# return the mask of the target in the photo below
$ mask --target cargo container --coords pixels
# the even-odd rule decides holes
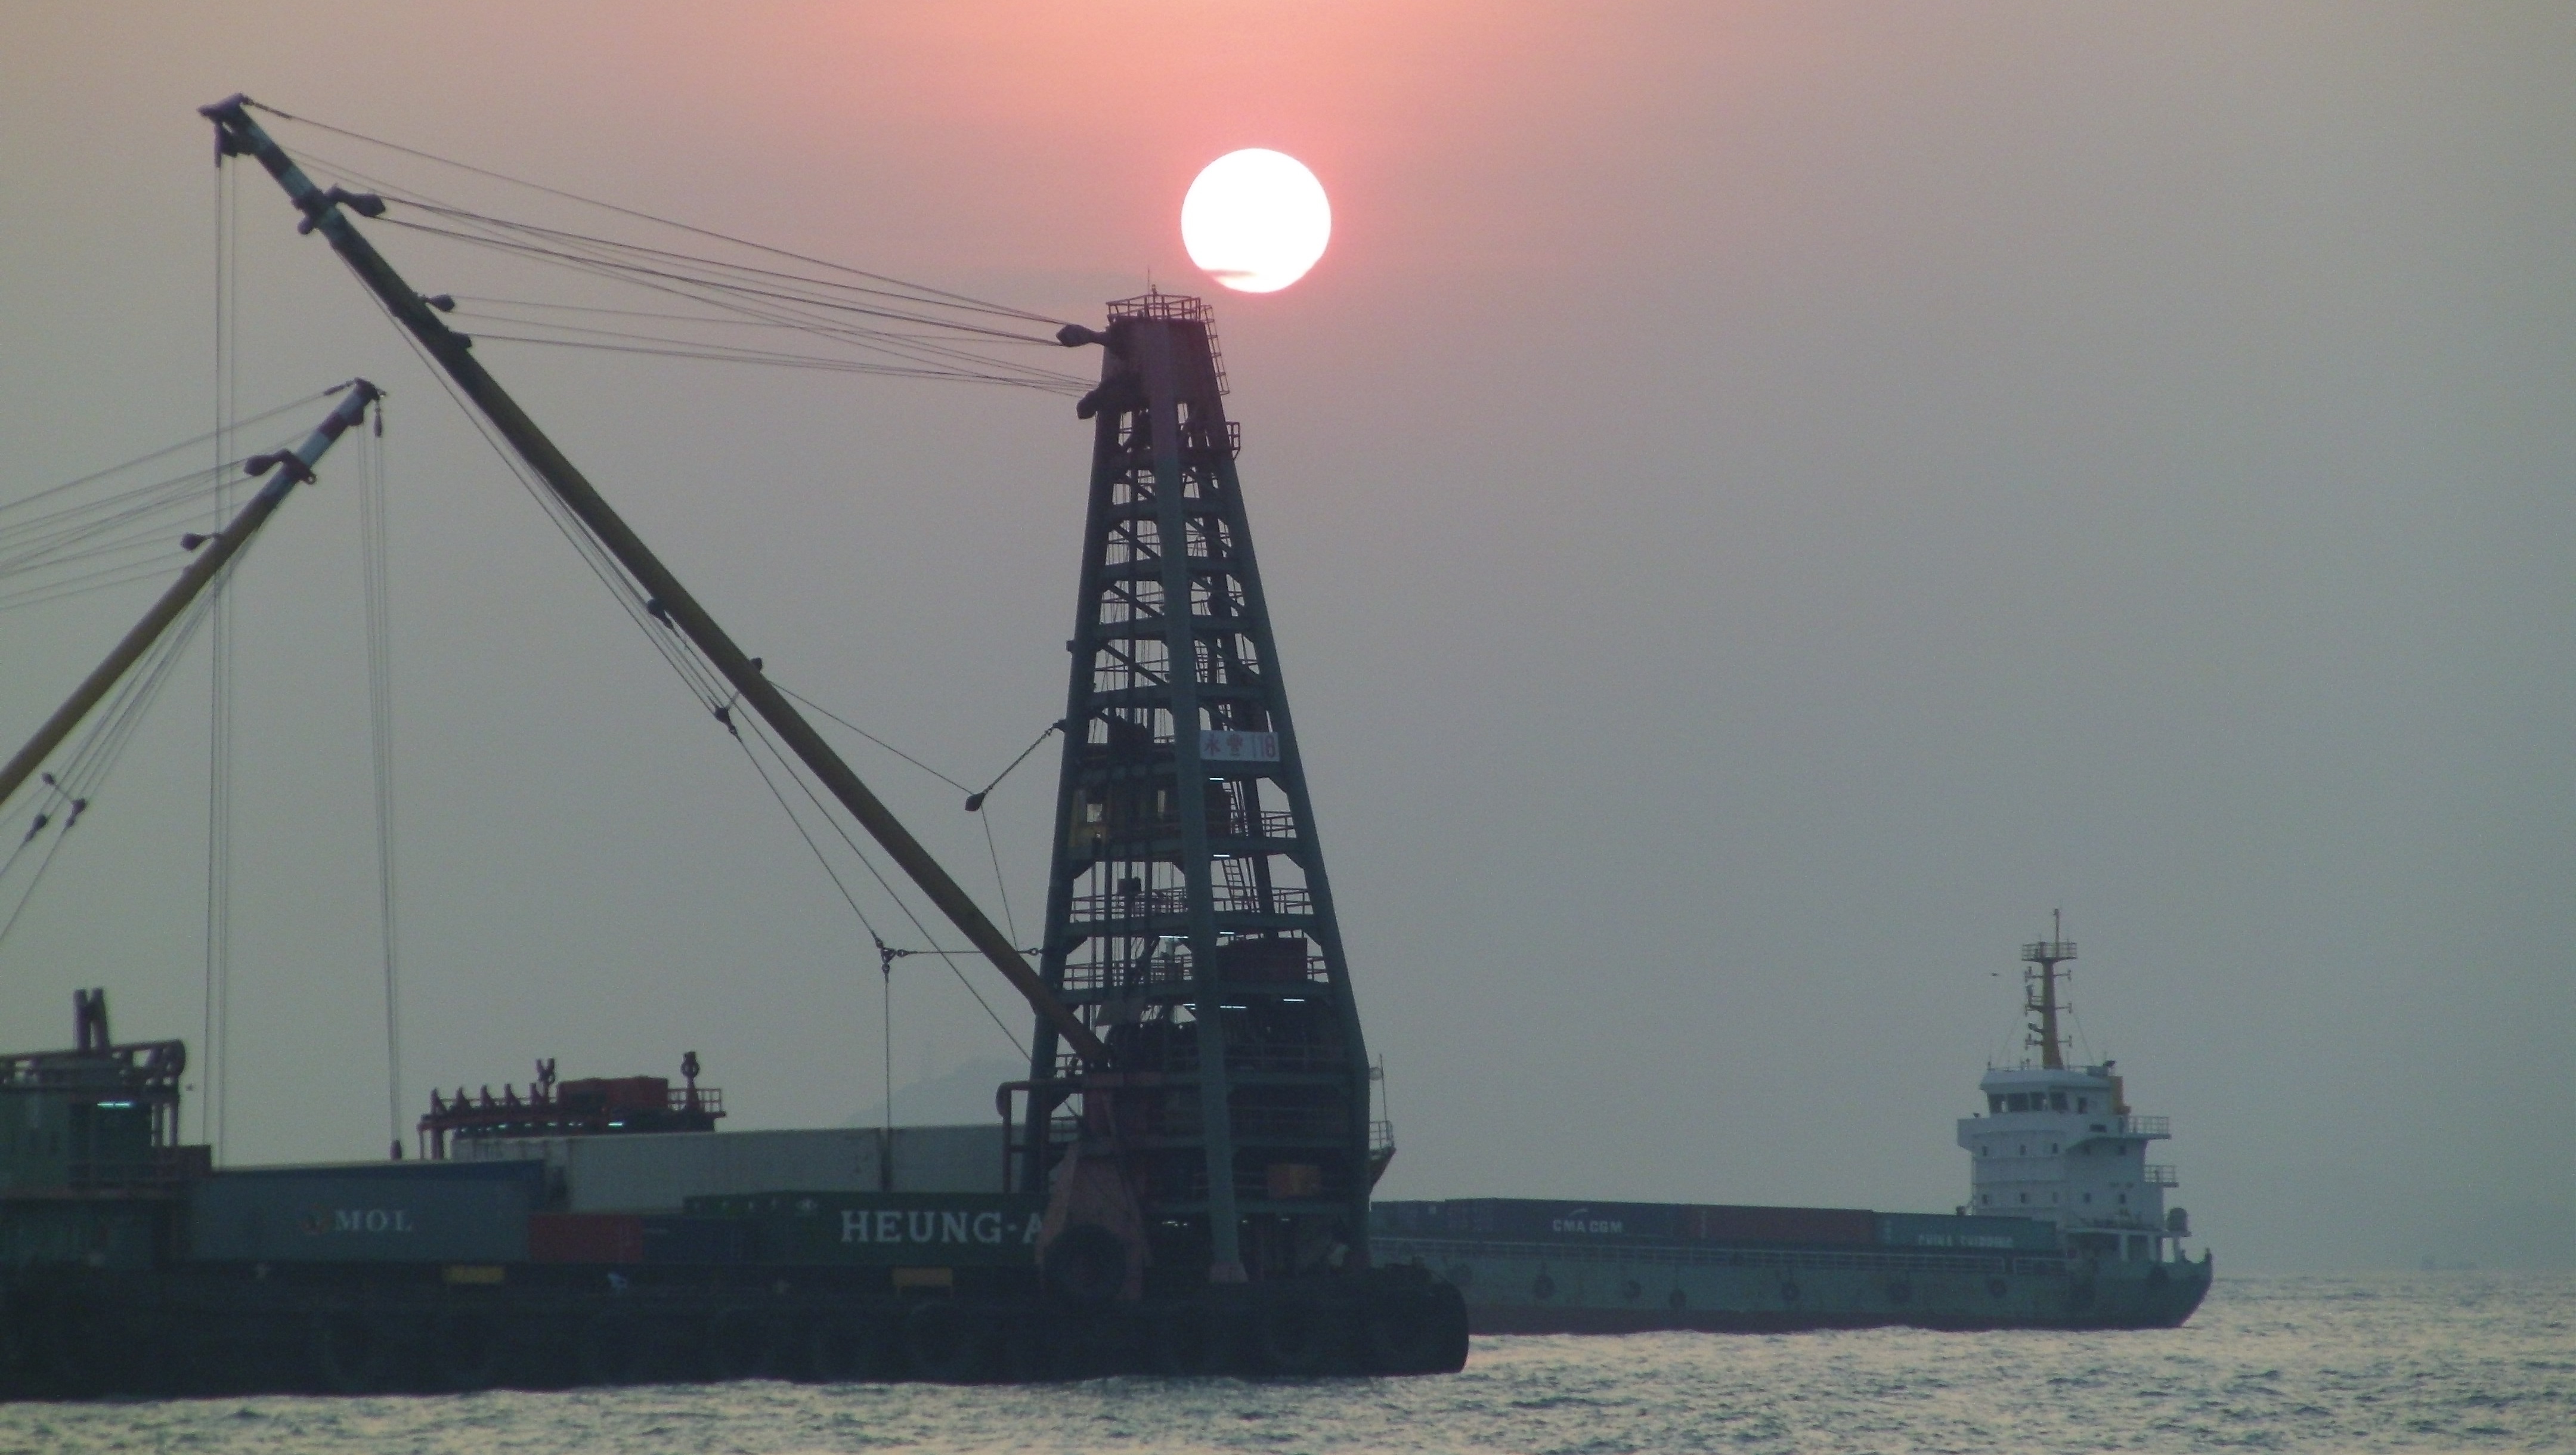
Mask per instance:
[[[160,1239],[162,1205],[64,1199],[60,1201],[17,1204],[0,1221],[0,1265],[62,1264],[120,1270],[148,1268],[153,1264]]]
[[[841,1128],[798,1130],[655,1133],[603,1136],[459,1140],[456,1155],[478,1161],[529,1161],[545,1163],[556,1182],[555,1208],[572,1213],[678,1213],[690,1198],[791,1189],[836,1192],[1000,1193],[1003,1186],[1003,1130],[994,1124],[894,1128],[890,1179],[881,1154],[887,1135],[881,1130]]]
[[[7,1115],[0,1115],[0,1194],[102,1183],[114,1184],[146,1180],[154,1169],[153,1109],[136,1101],[87,1099],[62,1095],[20,1095],[7,1098]]]
[[[187,1200],[188,1255],[198,1261],[265,1262],[517,1262],[528,1258],[529,1217],[542,1203],[545,1187],[544,1166],[534,1163],[408,1162],[228,1170],[192,1185]]]
[[[647,1215],[639,1218],[643,1262],[698,1265],[728,1265],[750,1261],[753,1247],[753,1229],[740,1220],[681,1215]]]
[[[1536,1241],[1584,1241],[1673,1238],[1680,1235],[1683,1209],[1680,1205],[1602,1202],[1582,1203],[1519,1199],[1463,1199],[1437,1203],[1378,1203],[1373,1206],[1373,1226],[1392,1227],[1396,1218],[1419,1226],[1422,1231],[1457,1237],[1503,1238]]]
[[[849,1264],[1023,1266],[1033,1265],[1045,1199],[1030,1195],[787,1192],[691,1199],[687,1209],[693,1218],[726,1221],[747,1231],[754,1261],[793,1264]]]
[[[1543,1242],[1692,1242],[1818,1246],[1868,1245],[1878,1240],[1872,1212],[1861,1209],[1588,1202],[1580,1203],[1509,1199],[1460,1199],[1441,1202],[1378,1202],[1372,1208],[1373,1231],[1393,1235]]]
[[[536,1213],[528,1220],[528,1255],[530,1262],[607,1264],[640,1262],[645,1258],[644,1217],[632,1214]]]
[[[2059,1230],[2054,1224],[2036,1219],[1932,1214],[1876,1214],[1876,1241],[1883,1246],[1967,1251],[2056,1252],[2060,1245]]]
[[[1771,1244],[1813,1246],[1865,1245],[1874,1241],[1874,1215],[1866,1209],[1711,1205],[1687,1207],[1683,1220],[1683,1236],[1698,1241],[1727,1244]]]

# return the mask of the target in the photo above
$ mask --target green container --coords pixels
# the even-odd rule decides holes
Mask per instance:
[[[0,1191],[44,1191],[82,1185],[113,1185],[145,1181],[154,1172],[151,1108],[111,1093],[12,1087],[0,1100]]]
[[[154,1260],[158,1226],[165,1204],[101,1200],[30,1201],[0,1203],[0,1265],[15,1267],[39,1264],[68,1265],[129,1270],[150,1267]]]
[[[751,1226],[749,1261],[769,1263],[917,1266],[1032,1266],[1045,1202],[1034,1196],[991,1194],[776,1192],[687,1198],[684,1207],[687,1217],[739,1219]]]

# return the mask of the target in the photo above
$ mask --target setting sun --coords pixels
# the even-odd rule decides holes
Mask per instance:
[[[1229,290],[1258,293],[1278,291],[1302,278],[1324,253],[1331,227],[1330,205],[1320,182],[1302,163],[1282,152],[1259,148],[1234,151],[1207,165],[1189,188],[1180,211],[1183,240],[1191,260]]]

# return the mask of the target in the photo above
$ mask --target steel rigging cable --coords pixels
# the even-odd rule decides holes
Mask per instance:
[[[209,769],[205,919],[205,1022],[201,1044],[208,1055],[201,1098],[201,1130],[216,1162],[221,1163],[227,1140],[230,936],[229,932],[232,765],[231,629],[227,571],[210,586],[205,598],[213,624],[210,641]],[[215,452],[218,463],[228,458],[236,404],[237,361],[232,321],[237,302],[238,215],[236,169],[224,166],[219,152],[216,167],[214,368]],[[230,517],[229,471],[224,473],[216,491],[212,531],[220,532]]]
[[[383,394],[373,402],[372,431],[362,440],[363,478],[360,494],[362,585],[365,602],[375,820],[386,1025],[390,1158],[402,1159],[400,1000],[398,991],[395,847],[394,744],[388,532],[388,501]]]
[[[881,282],[969,309],[1044,324],[1064,324],[1060,319],[782,249],[500,173],[312,119],[296,116],[245,97],[244,104],[276,117],[479,176],[715,240]]]
[[[996,327],[989,319],[1050,325],[1060,320],[793,253],[498,174],[324,124],[304,122],[358,141],[632,218],[841,275],[830,277],[703,256],[497,217],[381,184],[353,168],[337,167],[343,177],[377,186],[377,196],[349,199],[357,212],[383,218],[390,202],[429,215],[430,222],[395,217],[390,224],[672,295],[733,316],[657,319],[713,328],[786,327],[893,358],[895,363],[822,358],[727,342],[527,319],[517,321],[555,336],[501,335],[502,339],[656,352],[727,361],[903,374],[1083,392],[1091,380],[974,352],[985,346],[1056,347],[1057,339]],[[819,858],[821,848],[752,748],[767,748],[926,941],[932,937],[758,722],[749,741],[738,732],[712,666],[551,489],[544,491],[447,374],[423,357],[514,476],[546,508],[549,517],[707,710],[731,731]],[[641,311],[583,311],[578,306],[516,303],[503,306],[571,311],[592,319],[638,319]],[[983,825],[1008,918],[1007,893],[989,820]],[[957,976],[1016,1049],[1009,1029],[960,972]],[[431,308],[454,312],[452,296],[424,298]],[[407,344],[420,357],[421,343],[395,321]],[[858,898],[833,874],[855,912]],[[969,793],[970,812],[985,794]],[[869,926],[882,954],[892,954]],[[283,120],[304,120],[262,107]]]
[[[0,928],[0,945],[5,943],[73,830],[81,822],[105,779],[122,756],[144,714],[159,695],[173,667],[211,614],[211,586],[152,647],[101,707],[58,771],[41,777],[47,793],[27,833],[0,870],[0,881],[39,836],[49,828],[54,835]],[[63,810],[59,820],[52,815],[55,808]]]
[[[386,215],[387,224],[469,245],[494,248],[720,309],[736,318],[666,315],[660,321],[734,328],[748,323],[790,327],[902,361],[891,364],[793,354],[689,338],[505,316],[503,322],[545,330],[544,334],[476,332],[498,341],[790,367],[960,380],[1080,394],[1093,382],[1081,376],[975,351],[990,346],[1054,349],[1065,320],[779,248],[492,171],[250,102],[269,115],[459,171],[629,219],[833,274],[837,277],[719,258],[492,215],[438,198],[304,148],[302,158],[311,169],[365,186],[375,199],[428,215],[429,221]],[[651,317],[641,310],[591,309],[555,301],[483,300],[515,308],[626,318]],[[853,323],[863,317],[931,331],[924,334]],[[1035,333],[998,326],[996,322],[1040,325]],[[453,307],[453,296],[440,295],[438,306]]]

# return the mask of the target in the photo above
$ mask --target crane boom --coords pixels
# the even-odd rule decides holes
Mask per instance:
[[[254,474],[265,462],[272,470],[266,483],[228,524],[203,542],[198,553],[177,579],[0,771],[0,803],[5,803],[250,541],[297,484],[313,479],[313,467],[345,431],[357,424],[380,391],[371,383],[359,378],[342,387],[346,395],[323,422],[292,451],[255,458],[249,465]]]
[[[921,890],[1086,1061],[1105,1061],[1107,1048],[1045,985],[1008,939],[720,627],[570,461],[471,354],[469,340],[447,327],[348,219],[347,211],[376,216],[384,209],[380,199],[317,187],[248,113],[248,98],[238,95],[200,110],[216,125],[221,156],[251,155],[276,179],[305,218],[299,230],[320,232],[363,284],[422,346],[559,500],[780,738]]]

